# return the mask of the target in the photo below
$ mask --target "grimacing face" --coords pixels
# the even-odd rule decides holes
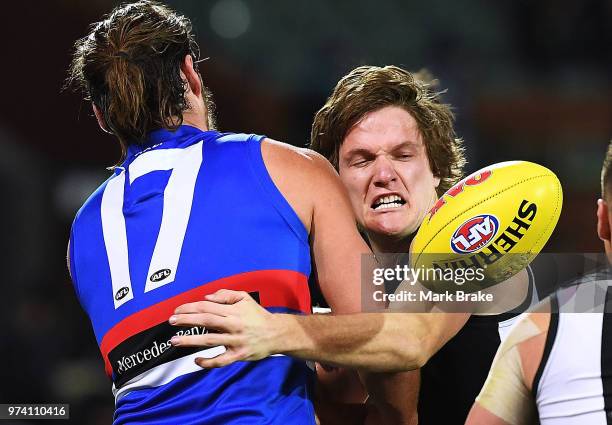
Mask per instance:
[[[369,233],[398,238],[404,238],[415,232],[437,198],[436,191],[440,179],[434,176],[430,167],[424,143],[416,121],[406,109],[396,106],[388,106],[368,113],[349,131],[339,150],[339,175],[346,188],[359,224]]]

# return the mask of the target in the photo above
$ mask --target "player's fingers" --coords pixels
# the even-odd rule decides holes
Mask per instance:
[[[183,304],[176,308],[174,312],[176,314],[201,313],[200,308],[201,310],[200,304],[203,302],[201,301],[197,302],[195,302]]]
[[[237,291],[222,289],[218,291],[205,297],[209,301],[210,301],[222,304],[234,304],[246,298],[250,297],[247,292],[241,291]]]
[[[203,368],[216,368],[226,366],[238,361],[242,360],[238,354],[229,350],[224,353],[216,357],[208,359],[199,357],[195,359],[196,364]]]
[[[171,343],[173,346],[188,347],[204,347],[227,346],[231,346],[235,341],[235,336],[227,334],[211,333],[201,335],[191,335],[175,336],[171,339]]]
[[[236,329],[234,317],[228,317],[207,313],[191,313],[189,314],[176,314],[170,317],[169,323],[176,326],[181,326],[185,327],[190,326],[199,326],[210,329],[227,332],[234,332]]]
[[[174,314],[200,313],[210,313],[218,315],[225,316],[229,315],[231,310],[230,306],[210,301],[198,301],[200,302],[187,303],[180,306],[175,309]]]

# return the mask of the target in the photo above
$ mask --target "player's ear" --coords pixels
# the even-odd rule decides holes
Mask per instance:
[[[597,204],[597,232],[600,239],[605,242],[610,242],[611,238],[610,224],[609,221],[608,206],[606,201],[602,199],[598,199]]]
[[[186,55],[180,67],[181,71],[181,77],[184,77],[189,86],[189,88],[195,96],[200,96],[202,92],[202,82],[199,75],[194,67],[193,59],[191,55]]]
[[[92,102],[92,108],[97,120],[100,127],[103,131],[107,133],[112,134],[112,133],[108,128],[105,121],[102,111]]]

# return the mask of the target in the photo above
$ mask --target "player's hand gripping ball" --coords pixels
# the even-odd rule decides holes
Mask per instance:
[[[541,165],[524,161],[510,161],[496,164],[486,167],[467,177],[447,191],[435,204],[426,216],[411,246],[411,267],[421,270],[419,280],[423,285],[436,292],[461,290],[471,292],[492,286],[509,278],[527,266],[541,250],[553,232],[560,215],[562,204],[562,188],[555,174]],[[463,273],[462,279],[455,279]]]

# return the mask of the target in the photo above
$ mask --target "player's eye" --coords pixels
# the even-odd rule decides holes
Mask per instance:
[[[410,159],[415,155],[407,153],[403,153],[396,156],[397,159],[402,160],[408,160]]]
[[[351,164],[352,167],[363,167],[370,163],[371,161],[370,159],[362,158],[361,158],[353,161]]]

